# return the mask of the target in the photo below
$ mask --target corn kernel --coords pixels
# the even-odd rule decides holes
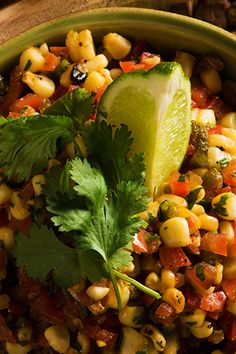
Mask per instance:
[[[54,94],[55,90],[55,85],[53,81],[46,76],[44,75],[38,75],[33,73],[29,71],[28,71],[24,73],[22,77],[22,81],[30,87],[32,91],[39,95],[47,98],[52,96]]]
[[[169,219],[162,224],[160,228],[160,236],[165,245],[169,247],[184,247],[190,244],[191,242],[190,233],[188,225],[188,223],[185,218],[181,217],[175,217],[170,219]]]
[[[41,71],[42,68],[44,64],[45,60],[39,49],[35,47],[30,47],[23,51],[20,57],[19,62],[20,69],[22,72],[27,70],[33,73],[40,71]]]
[[[116,33],[107,33],[103,38],[103,45],[105,49],[109,52],[112,57],[112,58],[117,59],[117,60],[122,59],[128,55],[131,49],[131,43],[127,39],[120,35]]]

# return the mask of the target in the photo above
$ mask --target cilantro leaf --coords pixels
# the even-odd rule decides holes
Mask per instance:
[[[59,285],[66,288],[75,284],[78,283],[81,273],[78,255],[76,250],[65,245],[58,240],[54,232],[46,226],[42,224],[41,228],[34,224],[33,224],[30,230],[29,238],[22,234],[16,234],[16,242],[13,253],[16,258],[16,262],[17,266],[25,268],[27,272],[28,276],[44,281],[50,272],[52,272],[53,281]]]
[[[200,187],[198,188],[197,188],[193,190],[187,195],[186,199],[188,203],[188,208],[191,210],[196,202],[198,198],[200,192],[202,188]]]
[[[63,115],[71,117],[72,120],[76,129],[81,130],[85,122],[94,109],[93,99],[91,94],[82,88],[78,88],[68,92],[45,110],[44,114],[52,115],[56,115],[63,116]]]
[[[71,142],[73,140],[74,128],[71,119],[65,116],[51,116],[38,115],[30,117],[21,117],[16,120],[9,120],[7,124],[0,126],[0,166],[5,168],[7,177],[17,176],[18,183],[19,182],[29,179],[31,175],[39,172],[46,167],[49,159],[55,157],[57,149],[57,144],[60,140],[64,144]]]
[[[222,195],[219,201],[213,205],[214,211],[218,214],[224,216],[228,216],[226,205],[226,200],[230,198],[230,194],[226,194]]]

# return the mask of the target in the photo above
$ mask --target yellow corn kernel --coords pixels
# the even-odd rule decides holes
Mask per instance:
[[[214,111],[211,109],[207,109],[193,108],[192,111],[192,119],[194,122],[195,120],[197,124],[201,124],[205,126],[215,126],[216,124],[216,120]]]
[[[87,77],[84,83],[83,82],[83,86],[87,91],[91,92],[95,92],[100,88],[104,86],[106,82],[106,78],[100,73],[96,71],[92,71]]]
[[[223,135],[231,139],[236,143],[236,130],[231,128],[222,128],[221,132],[222,134]]]
[[[123,73],[121,69],[119,68],[114,68],[110,70],[110,74],[112,79],[115,80],[117,78]]]
[[[141,328],[142,326],[142,320],[144,317],[145,312],[145,308],[142,306],[126,306],[118,312],[118,316],[119,320],[123,325],[134,328]]]
[[[208,68],[206,69],[200,73],[200,76],[202,81],[207,88],[211,94],[215,95],[221,92],[222,88],[222,85],[220,76],[218,72],[213,68]]]
[[[112,83],[113,79],[111,77],[110,72],[109,70],[104,68],[105,69],[100,69],[99,72],[101,74],[105,77],[106,81],[105,80],[105,85],[110,85]]]
[[[221,134],[210,134],[208,138],[210,147],[220,147],[224,149],[226,151],[230,153],[230,152],[235,151],[236,147],[236,145],[234,141],[232,139]]]
[[[67,289],[68,291],[72,296],[73,297],[78,300],[78,296],[76,295],[78,295],[80,291],[85,289],[86,285],[85,279],[81,277],[79,281],[79,283],[78,283],[74,286]]]
[[[203,206],[199,204],[194,204],[194,205],[191,210],[194,214],[199,216],[200,215],[206,212],[205,211],[205,210]]]
[[[222,219],[229,220],[235,220],[236,218],[236,196],[233,192],[230,192],[226,193],[222,193],[213,198],[212,202],[212,206],[214,210]],[[220,206],[220,207],[217,206],[221,205]]]
[[[150,272],[152,273],[149,273],[145,280],[145,285],[149,288],[156,291],[159,289],[159,279],[158,275],[154,272]]]
[[[108,61],[105,55],[104,54],[101,54],[94,56],[92,59],[87,61],[86,64],[87,72],[90,73],[93,71],[98,71],[104,68],[108,65]]]
[[[189,327],[190,332],[197,338],[201,339],[209,337],[212,334],[213,330],[213,325],[208,321],[204,321],[202,325],[200,326],[196,326],[194,325]]]
[[[203,181],[201,177],[202,176],[200,176],[196,173],[192,171],[188,171],[187,173],[189,184],[190,189],[191,191],[197,188],[197,187],[201,187]]]
[[[44,58],[49,52],[49,49],[47,44],[45,41],[39,48],[40,53],[43,55]]]
[[[194,325],[196,327],[200,327],[203,323],[205,319],[206,315],[206,313],[205,311],[200,309],[197,309],[192,312],[188,314],[184,315],[181,315],[180,319],[182,323],[183,323],[188,326],[188,325],[190,326]]]
[[[224,267],[223,274],[224,279],[231,279],[235,278],[236,270],[236,257],[228,257],[224,259],[223,264]]]
[[[176,53],[175,60],[177,62],[182,66],[184,72],[187,77],[191,78],[194,66],[195,66],[196,62],[196,58],[190,54],[186,52],[181,51],[177,51]]]
[[[32,337],[33,331],[32,327],[21,327],[17,332],[17,336],[19,343],[24,344],[28,343],[30,342]]]
[[[175,273],[170,270],[165,268],[162,268],[161,273],[159,288],[160,292],[164,292],[166,289],[170,288],[174,288],[176,283]]]
[[[209,147],[208,150],[207,154],[208,158],[208,163],[210,168],[216,167],[217,169],[220,165],[220,161],[224,159],[228,159],[229,161],[232,159],[231,155],[227,152],[223,151],[217,147]]]
[[[222,221],[219,223],[219,227],[220,233],[226,234],[228,243],[230,246],[233,241],[234,243],[234,239],[235,233],[233,224],[229,221]]]
[[[45,60],[39,49],[35,47],[30,47],[25,50],[22,53],[20,57],[19,62],[20,69],[22,72],[26,70],[31,72],[34,73],[40,71],[41,71],[42,68],[44,64]]]
[[[73,63],[72,65],[71,65],[61,74],[60,79],[60,85],[66,88],[68,88],[71,84],[71,73],[73,69],[74,65]]]
[[[135,278],[139,275],[141,267],[140,264],[140,257],[136,254],[134,254],[133,257],[133,263],[132,261],[133,265],[132,270],[133,271],[127,270],[122,271],[122,272],[127,274],[133,278]]]
[[[29,211],[27,206],[22,203],[22,199],[20,194],[17,190],[16,192],[13,192],[10,201],[10,212],[13,217],[18,220],[23,220],[29,216],[30,215],[30,211]]]
[[[178,338],[176,334],[171,334],[171,336],[168,336],[166,339],[166,346],[163,352],[163,354],[177,354],[177,353],[180,348],[179,338]]]
[[[9,304],[10,300],[9,296],[6,294],[0,294],[0,310],[7,309],[9,308]]]
[[[113,58],[118,60],[122,59],[128,55],[131,49],[131,43],[127,39],[120,35],[116,33],[107,33],[103,38],[103,45],[104,47],[109,53],[112,57]]]
[[[90,338],[86,335],[80,331],[79,330],[77,337],[77,341],[80,345],[81,349],[80,348],[81,354],[89,354],[91,345],[90,340]]]
[[[36,175],[34,175],[31,180],[34,192],[35,195],[38,196],[41,194],[42,194],[42,186],[46,183],[44,175],[40,174]]]
[[[186,219],[182,217],[174,217],[165,221],[164,221],[159,230],[160,236],[165,245],[169,247],[183,247],[188,246],[191,242],[190,233],[188,223]]]
[[[66,38],[66,47],[68,48],[69,54],[73,62],[76,62],[81,59],[90,60],[96,55],[95,53],[95,49],[92,36],[91,31],[90,31],[86,29],[78,33],[77,31],[69,31]]]
[[[117,285],[120,293],[121,303],[121,308],[125,307],[127,304],[129,299],[130,293],[129,285],[127,283],[120,279],[117,280]],[[118,309],[118,306],[116,294],[113,285],[111,281],[109,284],[109,288],[110,290],[107,295],[104,299],[103,301],[104,305],[107,309],[109,308]]]
[[[14,343],[6,342],[5,347],[6,352],[9,354],[26,354],[30,352],[32,348],[32,345],[30,344],[24,345],[26,346],[21,346],[20,344]]]
[[[6,185],[4,184],[0,184],[0,205],[1,205],[5,203],[10,199],[13,192],[13,190]]]
[[[177,314],[183,312],[185,304],[185,298],[182,292],[179,290],[175,288],[169,288],[164,291],[162,295],[162,300],[172,306]]]
[[[44,332],[44,336],[45,336],[49,344],[56,352],[60,353],[64,353],[69,346],[70,344],[70,336],[69,332],[67,328],[63,326],[56,325],[54,326],[48,327]]]
[[[222,264],[217,262],[215,266],[216,270],[216,274],[214,284],[217,285],[221,284],[223,277],[223,270],[224,268]]]
[[[149,214],[152,214],[152,216],[156,217],[158,213],[160,204],[159,203],[158,201],[153,201],[155,202],[150,202],[149,201],[147,210],[139,213],[137,215],[143,219],[148,222],[149,220]]]
[[[166,345],[166,341],[163,335],[155,326],[150,324],[145,324],[141,329],[141,334],[142,334],[148,338],[150,338],[152,341],[156,350],[162,352],[164,351]]]
[[[157,198],[157,202],[158,201],[160,205],[163,201],[168,200],[175,203],[179,206],[187,207],[188,206],[187,202],[184,198],[171,194],[164,194],[162,195],[161,196]]]
[[[143,257],[142,256],[141,263],[141,270],[147,272],[151,272],[156,270],[158,261],[157,262],[157,258],[154,255],[150,254],[151,255],[147,255]]]
[[[207,171],[208,173],[208,169],[204,168],[196,168],[198,169],[193,169],[192,172],[193,172],[201,177],[203,177],[204,176]]]
[[[49,169],[55,166],[61,165],[61,162],[58,160],[54,159],[50,159],[48,162],[48,169]]]
[[[99,348],[106,347],[107,345],[104,341],[98,340],[97,339],[96,344]]]
[[[146,346],[146,340],[144,336],[136,330],[130,327],[123,327],[122,332],[122,339],[120,347],[119,354],[127,354],[127,348],[129,351],[129,353],[136,353],[136,352],[145,350]]]
[[[66,144],[65,147],[65,151],[68,158],[69,159],[71,160],[72,159],[75,157],[75,146],[73,142]]]
[[[201,223],[198,216],[193,213],[193,212],[186,208],[180,207],[179,206],[178,212],[178,216],[186,219],[188,218],[192,218],[194,221],[194,226],[191,228],[189,228],[190,234],[194,233],[196,231],[200,228],[201,224]]]
[[[98,301],[102,299],[107,295],[110,290],[108,287],[100,285],[97,283],[93,283],[92,285],[87,288],[86,293],[93,301]]]
[[[150,66],[154,66],[158,65],[161,61],[160,55],[155,54],[151,54],[149,57],[148,55],[143,57],[142,59],[142,63]]]
[[[227,128],[231,128],[235,130],[236,128],[236,112],[230,112],[228,113],[221,118],[220,123],[223,127]]]
[[[218,219],[205,213],[198,216],[198,217],[200,221],[200,228],[205,230],[213,232],[218,230],[219,223]]]
[[[12,229],[8,227],[0,227],[0,240],[3,241],[4,245],[6,249],[11,249],[14,245],[14,234]]]
[[[33,92],[39,95],[47,98],[52,96],[54,94],[55,90],[55,85],[53,81],[46,76],[45,75],[41,75],[35,74],[29,71],[28,71],[24,73],[22,77],[22,81],[30,87]]]
[[[233,301],[229,299],[227,299],[226,302],[226,310],[235,316],[236,316],[236,301]]]
[[[225,353],[220,350],[215,350],[210,353],[212,354],[223,354]]]

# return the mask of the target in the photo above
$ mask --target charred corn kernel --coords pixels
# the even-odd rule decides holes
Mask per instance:
[[[135,354],[138,352],[142,352],[146,347],[146,338],[140,333],[136,330],[130,327],[123,327],[122,332],[122,339],[120,347],[119,354]]]
[[[55,91],[55,85],[53,81],[46,76],[45,75],[41,75],[35,74],[29,71],[28,71],[24,73],[22,77],[22,81],[30,87],[33,92],[39,95],[47,98],[52,96]]]
[[[18,191],[14,191],[16,192],[13,192],[10,201],[10,212],[13,217],[18,220],[23,220],[29,216],[30,214],[30,212],[27,206],[23,204],[21,195],[20,194]]]
[[[165,245],[169,247],[184,247],[190,244],[191,242],[190,233],[188,223],[186,219],[182,217],[175,217],[164,221],[159,230],[160,236]]]
[[[104,68],[105,69],[100,69],[99,72],[101,74],[105,77],[106,81],[105,80],[105,85],[110,85],[112,83],[113,79],[111,77],[110,72],[109,70]]]
[[[145,308],[142,306],[126,306],[118,312],[118,316],[119,320],[123,325],[134,328],[141,328],[142,326],[143,318],[144,320]]]
[[[203,323],[205,319],[206,315],[206,313],[205,311],[200,309],[197,309],[192,312],[188,314],[184,315],[181,315],[180,319],[182,323],[183,323],[188,326],[192,326],[193,325],[196,327],[200,327]]]
[[[148,338],[150,338],[152,341],[156,350],[162,352],[164,351],[166,345],[166,341],[162,333],[154,326],[150,324],[145,324],[141,329],[141,334],[142,334]]]
[[[39,49],[35,47],[30,47],[25,50],[22,53],[20,57],[19,62],[20,69],[22,72],[25,71],[29,71],[33,73],[40,71],[41,71],[42,68],[44,64],[45,60]]]
[[[179,338],[178,338],[176,334],[172,334],[166,338],[166,346],[163,352],[163,354],[177,354],[177,353],[180,348]]]
[[[212,206],[215,212],[223,219],[228,220],[232,220],[236,219],[236,195],[233,193],[230,192],[226,193],[222,193],[213,198],[212,202]]]
[[[213,327],[212,323],[208,321],[204,321],[202,325],[200,326],[196,326],[194,325],[189,327],[190,332],[197,338],[201,339],[209,337],[211,335],[213,331]]]
[[[188,206],[187,201],[183,198],[175,195],[169,194],[165,194],[161,195],[161,196],[157,198],[157,200],[159,203],[160,205],[163,201],[167,200],[171,201],[175,203],[179,206],[187,207]]]
[[[125,307],[127,305],[129,298],[130,294],[130,290],[128,284],[122,280],[120,279],[117,280],[117,285],[120,293],[121,303],[121,308]],[[110,290],[107,295],[104,299],[103,302],[105,307],[108,308],[118,309],[118,306],[116,294],[113,286],[112,282],[110,282],[109,287]]]
[[[205,126],[215,126],[216,124],[216,120],[214,111],[211,109],[207,109],[193,108],[192,111],[192,120],[196,121],[197,124],[201,124]]]
[[[20,344],[23,345],[28,344],[31,340],[33,332],[33,331],[32,327],[21,327],[17,332],[17,337]]]
[[[65,145],[65,151],[68,158],[69,159],[71,160],[72,159],[75,157],[75,147],[73,142],[71,143],[69,143]]]
[[[218,71],[213,68],[208,68],[206,69],[200,73],[200,76],[202,81],[207,88],[211,94],[215,95],[221,92],[222,88],[222,85],[220,76],[218,72]]]
[[[5,347],[6,352],[9,354],[26,354],[30,352],[32,348],[32,345],[30,344],[24,345],[26,346],[21,346],[20,344],[14,343],[6,342]]]
[[[91,92],[95,92],[100,88],[104,86],[106,82],[106,78],[100,73],[96,71],[92,71],[87,77],[83,85],[83,86],[87,91]]]
[[[199,216],[200,215],[206,212],[205,211],[205,210],[203,206],[199,204],[194,204],[194,205],[191,210],[194,214]]]
[[[229,221],[221,221],[219,224],[219,228],[220,232],[226,235],[227,236],[227,240],[229,245],[234,241],[234,237],[235,233],[233,224]]]
[[[220,123],[223,127],[227,128],[231,128],[235,130],[236,128],[236,112],[232,112],[228,113],[221,118]]]
[[[39,48],[40,53],[45,57],[49,52],[49,50],[48,46],[46,42],[44,42]]]
[[[63,326],[56,325],[54,326],[48,327],[44,332],[44,336],[45,336],[49,344],[56,352],[60,353],[64,353],[69,346],[70,344],[70,336],[69,332],[67,328]]]
[[[224,267],[223,274],[224,279],[231,279],[235,278],[236,270],[236,257],[226,257],[228,258],[224,259],[223,264]]]
[[[159,288],[160,292],[164,292],[166,289],[170,288],[174,288],[176,283],[175,273],[170,270],[165,268],[162,268],[161,272],[160,283]]]
[[[107,295],[110,290],[108,287],[99,285],[97,283],[93,283],[92,285],[87,288],[86,293],[93,301],[98,301],[102,299]]]
[[[0,205],[1,205],[5,203],[10,199],[13,192],[13,190],[6,185],[4,184],[0,184]]]
[[[209,147],[207,155],[208,157],[208,163],[210,168],[217,167],[215,168],[220,167],[220,161],[224,159],[228,159],[230,161],[232,158],[228,152],[223,151],[217,147]]]
[[[117,78],[123,73],[121,69],[119,68],[114,68],[110,70],[110,74],[112,79],[115,80]]]
[[[175,288],[169,288],[164,291],[162,295],[162,300],[172,306],[177,314],[183,312],[185,304],[185,298],[182,292],[179,290]]]
[[[109,52],[113,59],[118,59],[116,60],[122,59],[128,55],[131,49],[131,43],[127,39],[120,35],[116,33],[107,33],[103,38],[103,45],[105,49]]]
[[[104,341],[98,340],[97,339],[96,344],[99,348],[106,347],[107,345]]]
[[[34,175],[31,180],[34,192],[35,195],[38,196],[41,194],[42,194],[42,188],[43,188],[42,186],[46,183],[44,175],[40,174],[36,175]]]
[[[181,51],[177,51],[176,53],[175,60],[177,62],[182,66],[184,72],[187,77],[191,78],[194,66],[195,66],[196,62],[196,58],[190,54],[186,52]]]
[[[222,264],[220,263],[216,263],[215,268],[216,268],[216,272],[214,284],[217,285],[221,284],[223,277],[223,270],[224,268]]]
[[[201,177],[203,177],[204,176],[207,171],[208,173],[208,169],[204,168],[196,168],[198,169],[193,169],[192,171]]]
[[[235,151],[236,147],[236,145],[234,141],[232,139],[221,134],[210,134],[208,138],[210,148],[211,147],[218,147],[222,148],[226,151],[230,153],[230,152]]]
[[[72,65],[71,65],[61,74],[60,79],[60,85],[61,85],[66,88],[68,88],[71,84],[71,73],[73,69],[74,65],[73,63]]]
[[[149,288],[156,291],[159,289],[159,280],[160,282],[158,275],[154,272],[150,272],[152,273],[149,273],[145,280],[145,285]]]
[[[229,299],[227,299],[226,302],[226,310],[235,316],[236,316],[236,301],[233,301]]]
[[[81,59],[90,60],[96,55],[95,53],[95,49],[92,36],[91,31],[90,31],[86,29],[78,33],[77,31],[69,31],[66,38],[66,47],[68,48],[69,54],[73,62],[76,62]]]
[[[9,308],[9,304],[10,300],[9,296],[6,294],[1,294],[0,297],[0,310],[7,309]]]
[[[86,335],[80,331],[79,330],[77,337],[77,341],[80,345],[80,348],[81,354],[89,354],[91,346],[90,338]]]
[[[218,219],[205,213],[198,216],[198,217],[200,221],[200,228],[205,230],[210,231],[212,232],[217,231],[219,224]]]
[[[157,216],[159,209],[160,204],[159,203],[158,201],[153,201],[155,202],[150,202],[148,203],[148,207],[146,211],[136,214],[143,219],[148,222],[149,220],[149,216],[150,214],[155,217]]]
[[[178,212],[178,216],[186,219],[191,218],[193,220],[193,224],[195,224],[191,227],[189,227],[189,230],[191,234],[200,228],[201,224],[201,223],[198,216],[196,216],[193,212],[188,209],[183,207],[179,207]]]
[[[4,245],[6,249],[11,249],[14,245],[14,234],[12,229],[8,227],[0,227],[0,240],[3,241]]]
[[[101,54],[94,56],[92,59],[87,61],[86,64],[87,72],[90,73],[93,71],[98,71],[104,68],[108,65],[108,61],[105,55],[104,54]]]

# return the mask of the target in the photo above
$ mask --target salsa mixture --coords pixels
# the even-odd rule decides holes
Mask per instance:
[[[131,41],[116,33],[105,34],[101,47],[95,48],[91,32],[85,29],[81,32],[69,31],[64,46],[49,46],[45,42],[39,47],[31,47],[24,50],[17,66],[9,73],[0,77],[0,173],[0,353],[19,354],[31,353],[102,354],[187,353],[236,354],[236,93],[236,83],[223,77],[224,62],[216,55],[195,55],[181,51],[167,54],[158,53],[144,40]],[[122,74],[138,70],[149,70],[167,60],[179,63],[191,81],[192,105],[192,130],[186,155],[179,171],[174,170],[152,199],[146,197],[144,157],[142,151],[130,157],[129,152],[132,143],[131,133],[125,124],[115,129],[99,116],[99,102],[108,86]]]

